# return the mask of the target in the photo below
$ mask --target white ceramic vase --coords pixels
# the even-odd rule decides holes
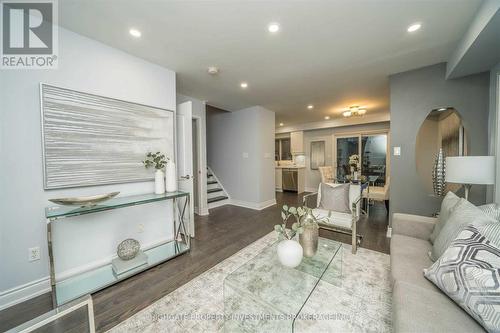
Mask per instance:
[[[171,161],[169,161],[166,166],[166,191],[169,192],[173,192],[177,191],[177,185],[176,168],[175,163]]]
[[[278,244],[277,249],[278,258],[281,264],[287,267],[293,268],[298,266],[301,262],[303,257],[303,249],[301,245],[297,241],[291,240],[283,240]]]
[[[162,170],[157,169],[155,172],[155,194],[161,194],[165,193],[165,178],[164,174]]]

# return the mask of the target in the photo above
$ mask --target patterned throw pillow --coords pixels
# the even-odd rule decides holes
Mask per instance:
[[[491,243],[475,226],[466,226],[459,234],[442,256],[429,268],[424,270],[424,275],[484,327],[488,332],[500,332],[500,248]],[[496,223],[497,232],[500,232],[500,223]]]
[[[460,199],[460,200],[453,209],[447,221],[434,242],[430,256],[431,260],[436,261],[444,252],[448,248],[450,244],[457,236],[463,228],[472,223],[477,226],[495,222],[495,220],[489,217],[477,207],[465,199]]]
[[[460,199],[455,193],[449,191],[443,199],[440,211],[438,220],[436,224],[430,237],[430,242],[433,244],[443,227],[447,222],[452,210],[458,203]]]
[[[492,204],[488,204],[477,207],[480,209],[487,215],[494,219],[498,222],[500,222],[500,206],[495,203],[490,203]]]
[[[349,196],[350,184],[345,184],[333,186],[323,183],[321,185],[321,196],[319,208],[332,211],[346,213],[351,213],[351,210],[349,206]]]

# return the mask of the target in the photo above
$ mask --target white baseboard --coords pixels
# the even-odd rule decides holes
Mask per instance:
[[[241,207],[248,208],[256,210],[262,210],[276,204],[276,199],[272,199],[267,201],[258,203],[252,202],[243,201],[231,199],[229,204]]]
[[[2,310],[27,300],[41,295],[51,291],[50,279],[48,276],[38,280],[32,281],[28,283],[0,292],[0,310]]]
[[[391,238],[392,236],[392,227],[388,227],[386,235],[387,238]]]
[[[198,212],[198,215],[203,216],[209,215],[209,211],[208,207],[202,207],[204,208],[200,208]]]
[[[305,192],[310,192],[314,193],[318,191],[318,187],[306,187],[305,190]]]
[[[0,292],[0,310],[4,309],[43,294],[51,291],[50,280],[48,276],[43,278]],[[112,255],[105,258],[58,273],[56,273],[57,277],[57,281],[62,281],[75,275],[83,273],[109,264],[116,255]],[[147,250],[158,245],[171,240],[171,238],[167,239],[165,238],[147,244],[141,247],[143,250]]]

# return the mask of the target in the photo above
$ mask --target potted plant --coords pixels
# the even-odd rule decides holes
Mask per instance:
[[[169,160],[168,156],[166,159],[165,155],[159,152],[153,153],[149,151],[146,155],[146,159],[142,162],[147,169],[153,167],[156,169],[155,174],[155,194],[161,194],[165,193],[165,176],[163,171]]]
[[[303,250],[301,245],[293,239],[296,235],[301,233],[303,229],[300,225],[300,217],[306,212],[301,208],[289,207],[284,205],[281,212],[281,216],[283,223],[274,227],[275,231],[284,239],[279,242],[277,248],[278,260],[285,266],[293,268],[299,265],[303,256]],[[287,229],[287,223],[291,216],[296,218],[296,222],[292,224],[291,229]]]

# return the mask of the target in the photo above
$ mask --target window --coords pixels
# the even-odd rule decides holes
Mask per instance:
[[[276,161],[281,160],[292,160],[291,147],[291,145],[290,138],[283,138],[281,139],[275,139],[275,159]]]

